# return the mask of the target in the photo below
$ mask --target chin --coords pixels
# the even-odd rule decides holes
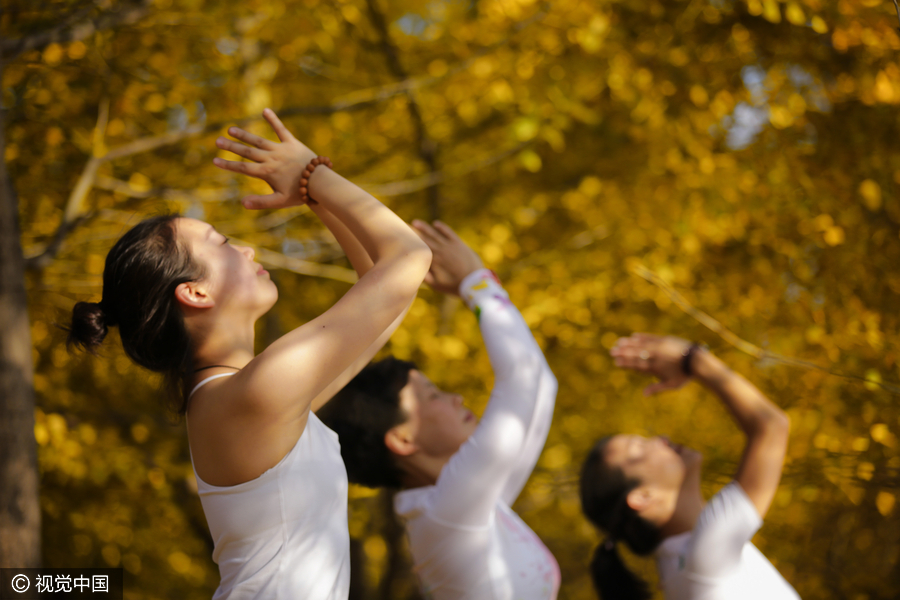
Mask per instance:
[[[273,283],[272,288],[272,292],[270,296],[266,298],[263,303],[265,307],[265,311],[267,312],[275,305],[277,301],[279,296],[277,286],[276,288]]]

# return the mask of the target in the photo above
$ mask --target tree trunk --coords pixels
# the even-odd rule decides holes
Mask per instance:
[[[40,566],[40,516],[36,446],[34,434],[34,399],[32,353],[24,275],[24,260],[21,247],[16,196],[6,170],[5,157],[0,156],[0,568],[24,568]],[[5,149],[4,114],[0,111],[0,150]],[[0,57],[0,81],[3,68]]]

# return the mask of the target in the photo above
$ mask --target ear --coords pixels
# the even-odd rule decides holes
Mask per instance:
[[[415,442],[412,433],[405,422],[392,428],[386,432],[384,439],[385,444],[390,451],[399,456],[409,456],[415,453],[419,448]]]
[[[215,303],[212,297],[207,293],[205,285],[200,282],[193,281],[180,284],[176,287],[175,294],[177,300],[183,308],[193,308],[200,309],[213,307]]]
[[[629,507],[635,511],[640,513],[653,504],[655,498],[650,489],[644,486],[640,486],[630,491],[626,497],[626,501]]]

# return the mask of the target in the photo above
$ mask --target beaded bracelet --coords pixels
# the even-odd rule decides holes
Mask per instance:
[[[318,165],[323,165],[329,168],[333,168],[332,163],[328,157],[321,156],[317,156],[310,161],[301,176],[300,185],[300,199],[303,203],[310,204],[317,204],[317,202],[309,196],[308,192],[309,184],[309,180],[313,172]]]

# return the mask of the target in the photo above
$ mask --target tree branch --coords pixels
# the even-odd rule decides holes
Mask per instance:
[[[725,341],[739,350],[761,361],[764,360],[786,365],[819,371],[828,374],[862,383],[876,384],[883,389],[893,394],[900,395],[900,385],[889,383],[872,381],[864,377],[844,373],[807,361],[781,355],[763,349],[751,343],[744,340],[726,328],[714,318],[690,304],[683,296],[652,271],[640,264],[631,269],[633,273],[641,277],[660,288],[677,305],[686,313],[718,335]]]
[[[105,99],[100,105],[97,125],[94,132],[94,155],[87,163],[67,202],[63,219],[53,237],[53,241],[26,260],[26,269],[41,270],[52,260],[61,248],[66,235],[82,221],[75,222],[84,211],[83,205],[89,191],[96,185],[98,168],[104,163],[178,143],[199,136],[219,131],[229,125],[245,126],[262,118],[257,116],[205,124],[199,123],[180,130],[140,139],[109,150],[104,151],[103,138],[108,117],[108,104]],[[282,117],[302,115],[322,115],[359,110],[401,94],[407,95],[411,103],[415,105],[411,92],[438,82],[469,67],[477,58],[508,43],[509,37],[454,66],[441,76],[406,77],[401,81],[350,93],[326,105],[292,107],[281,109],[278,114]],[[443,177],[437,170],[433,154],[421,153],[423,145],[428,146],[429,142],[422,123],[419,148],[420,154],[429,166],[429,173],[425,176],[404,182],[399,182],[381,190],[381,195],[397,195],[427,188],[435,189]],[[514,34],[543,18],[547,12],[541,12],[515,26]],[[114,191],[123,192],[132,197],[138,197],[130,187],[125,188],[107,179],[106,184],[115,186]],[[431,214],[434,219],[438,216],[437,191],[431,194]],[[388,52],[396,53],[388,40]],[[421,115],[416,107],[416,114],[421,123]]]
[[[154,150],[169,145],[175,144],[197,136],[218,131],[227,125],[243,126],[262,117],[249,117],[245,119],[225,121],[209,124],[196,124],[179,131],[172,131],[156,136],[140,139],[109,150],[99,156],[94,156],[89,159],[67,201],[63,218],[53,238],[54,243],[49,244],[35,255],[26,259],[26,269],[38,270],[46,266],[55,256],[61,247],[66,234],[71,231],[79,215],[84,212],[83,203],[89,192],[96,183],[98,169],[102,164],[121,158]],[[356,99],[348,101],[339,101],[331,105],[292,108],[280,112],[282,117],[298,114],[321,114],[360,109],[375,101],[370,98],[363,98],[358,95]],[[104,128],[107,115],[101,102],[100,114],[94,135],[95,151],[102,146],[102,134],[96,133]],[[109,180],[105,183],[115,186],[114,191],[126,192],[125,189]],[[136,192],[128,186],[127,195],[135,197]],[[396,90],[392,96],[403,92]]]
[[[233,238],[230,238],[240,245],[244,245],[254,248],[258,260],[265,266],[288,270],[303,275],[325,278],[352,284],[356,282],[358,278],[354,270],[332,265],[325,265],[287,256],[281,253],[258,247],[251,243]]]
[[[102,2],[99,0],[91,6],[73,14],[62,23],[48,30],[16,39],[8,39],[0,42],[0,49],[5,59],[9,60],[31,50],[39,50],[53,43],[63,43],[84,40],[96,32],[120,26],[133,24],[145,17],[150,9],[151,0],[139,0],[103,12],[91,18],[89,14]]]
[[[440,196],[438,186],[439,178],[435,178],[438,170],[437,163],[438,145],[428,134],[419,106],[411,90],[407,90],[405,94],[407,98],[407,105],[416,133],[416,145],[418,154],[426,165],[428,170],[427,177],[433,177],[433,182],[428,187],[428,202],[431,221],[438,219],[440,215]],[[400,62],[398,52],[390,37],[385,17],[377,5],[377,0],[365,0],[371,21],[379,35],[381,50],[385,57],[389,69],[396,78],[402,81],[408,80],[409,76]]]
[[[490,166],[520,151],[533,143],[529,141],[517,144],[498,153],[465,162],[415,178],[387,183],[355,182],[361,187],[373,195],[381,197],[389,197],[412,193]],[[196,198],[187,191],[170,188],[155,188],[144,191],[136,190],[126,181],[100,175],[96,175],[93,187],[103,189],[134,198],[142,198],[160,197],[176,200],[188,200]],[[281,224],[282,221],[289,220],[308,211],[304,210],[291,215],[285,219],[281,217],[281,212],[269,216]]]
[[[411,179],[383,184],[369,183],[356,183],[373,195],[381,197],[396,196],[410,193],[434,186],[448,179],[455,178],[486,167],[520,151],[531,143],[526,141],[491,156],[465,162],[453,167],[449,167],[441,171],[433,171],[425,175]]]
[[[412,179],[382,184],[374,183],[357,183],[374,195],[382,197],[403,195],[434,186],[444,181],[476,171],[496,163],[528,146],[532,142],[524,142],[493,155],[469,161]],[[96,165],[91,159],[70,197],[70,205],[86,195],[84,181],[91,180],[92,187],[106,190],[135,199],[145,199],[153,197],[162,197],[169,200],[191,201],[196,198],[187,191],[170,188],[154,188],[146,191],[136,190],[126,181],[96,174]],[[43,249],[26,251],[26,269],[41,270],[50,264],[60,249],[65,238],[70,231],[90,220],[95,215],[72,212],[60,225],[49,243]],[[275,253],[279,256],[270,256],[269,263],[273,267],[286,269],[300,274],[323,277],[353,283],[356,279],[350,270],[332,271],[341,268],[325,266]],[[291,214],[286,218],[281,213],[270,215],[266,221],[260,223],[264,229],[270,229],[308,211],[303,210]],[[272,251],[258,250],[258,255]]]

